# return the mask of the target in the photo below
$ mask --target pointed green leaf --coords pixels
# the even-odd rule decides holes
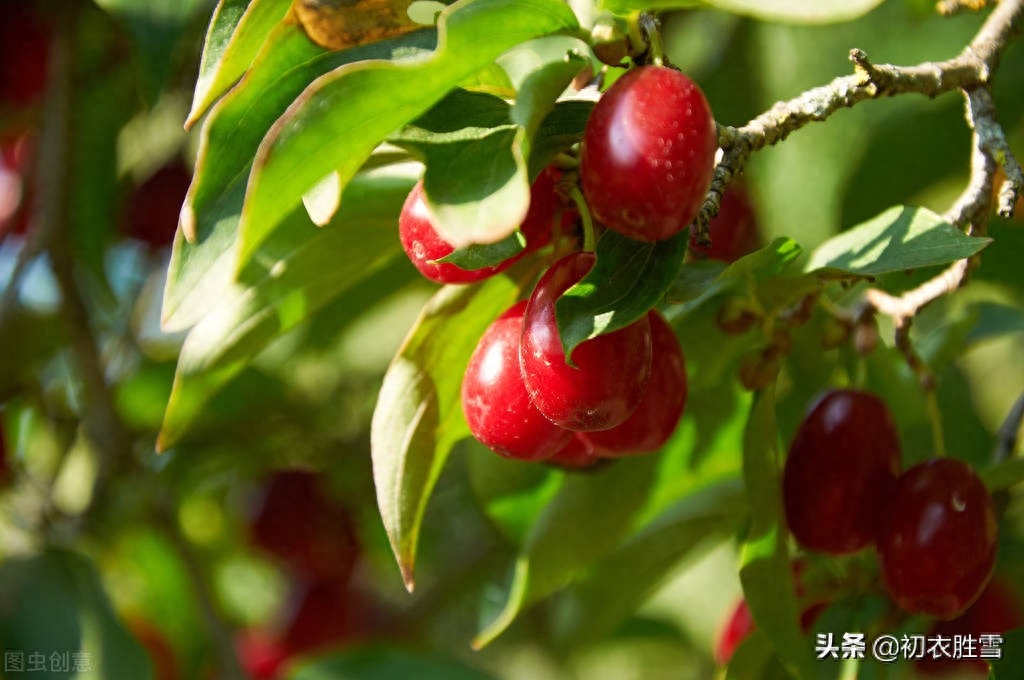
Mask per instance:
[[[498,265],[522,252],[526,245],[525,238],[521,232],[517,230],[500,241],[490,244],[473,244],[456,250],[436,261],[453,264],[465,270],[475,270]]]
[[[460,82],[488,64],[507,49],[532,38],[578,29],[577,20],[567,5],[556,0],[462,0],[444,10],[439,21],[439,46],[429,58],[404,61],[369,61],[342,67],[317,80],[293,103],[261,144],[250,179],[241,227],[240,268],[252,255],[306,191],[335,169],[344,185],[383,138],[422,114]]]
[[[407,588],[412,589],[418,538],[428,500],[454,444],[469,434],[462,412],[460,395],[462,376],[480,337],[493,320],[515,302],[525,284],[515,278],[511,275],[499,275],[472,286],[451,285],[441,288],[427,304],[385,375],[371,423],[371,451],[378,505],[387,534]]]
[[[559,331],[566,356],[571,356],[572,350],[581,342],[622,328],[644,317],[651,308],[661,301],[679,273],[689,236],[686,230],[669,239],[655,243],[636,241],[609,230],[601,238],[597,245],[595,265],[581,281],[566,291],[556,304]]]
[[[740,576],[746,601],[759,628],[765,632],[785,666],[799,677],[810,678],[818,677],[811,648],[800,630],[797,605],[788,550],[788,532],[784,518],[781,493],[781,475],[777,441],[778,435],[775,418],[775,395],[773,386],[756,394],[744,435],[743,474],[751,511],[752,523],[742,551]]]
[[[511,625],[521,610],[568,584],[576,574],[591,562],[612,550],[630,529],[647,496],[654,477],[656,458],[652,456],[640,456],[619,460],[589,471],[567,475],[562,488],[535,523],[517,561],[505,606],[499,615],[474,639],[473,646],[479,648],[487,645]]]
[[[334,223],[323,229],[313,226],[301,208],[294,211],[264,250],[267,256],[265,268],[248,273],[245,282],[234,283],[218,297],[218,304],[189,332],[181,351],[160,437],[159,448],[165,449],[178,443],[199,416],[208,400],[276,337],[289,330],[365,278],[371,277],[402,251],[396,235],[395,216],[413,181],[412,177],[372,174],[357,177],[346,189],[346,207],[339,212]]]
[[[988,238],[968,236],[944,221],[942,217],[924,208],[894,206],[875,217],[842,233],[819,246],[812,254],[805,270],[825,275],[840,274],[870,277],[903,270],[947,264],[976,254],[992,241]]]
[[[249,68],[270,31],[285,15],[291,4],[290,0],[220,0],[208,27],[201,59],[199,74],[193,97],[192,105],[186,123],[186,128],[195,123],[217,99],[225,93]]]

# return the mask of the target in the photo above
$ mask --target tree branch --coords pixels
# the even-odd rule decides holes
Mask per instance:
[[[704,203],[691,229],[699,243],[710,243],[706,224],[717,215],[723,190],[743,168],[752,153],[786,139],[792,133],[812,122],[825,120],[840,109],[852,107],[862,102],[905,93],[918,93],[932,98],[956,89],[971,90],[988,85],[1009,39],[1019,30],[1024,10],[1024,0],[1001,0],[968,46],[954,58],[941,62],[928,62],[906,67],[873,64],[862,50],[854,48],[849,54],[855,68],[855,74],[835,78],[831,83],[807,91],[792,100],[778,103],[740,128],[718,125],[718,135],[723,154],[715,169],[711,186]]]

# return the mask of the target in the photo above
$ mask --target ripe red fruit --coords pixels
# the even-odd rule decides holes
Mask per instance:
[[[560,202],[555,187],[559,174],[555,168],[548,168],[538,176],[531,188],[530,208],[519,229],[526,240],[525,250],[494,266],[473,270],[463,269],[451,263],[435,262],[453,253],[454,249],[436,230],[431,222],[425,201],[422,181],[417,182],[406,199],[399,218],[399,234],[404,250],[411,261],[426,278],[439,283],[473,283],[487,278],[505,270],[526,254],[537,250],[550,242],[555,219],[560,210]],[[563,209],[563,222],[572,220],[572,211]]]
[[[23,1],[3,2],[0,10],[2,17],[0,24],[0,108],[29,106],[40,98],[45,88],[49,51],[50,30],[31,3]]]
[[[608,429],[622,423],[635,411],[641,400],[651,371],[652,342],[649,322],[646,317],[624,328],[581,343],[573,350],[572,357],[575,366],[567,364],[556,323],[555,302],[565,291],[584,277],[597,260],[592,253],[573,253],[559,260],[540,279],[526,306],[520,353],[520,363],[526,388],[534,404],[543,415],[560,427],[577,431],[594,431]]]
[[[951,639],[955,636],[973,636],[976,642],[981,634],[1004,633],[1024,625],[1024,615],[1018,595],[1009,583],[995,576],[975,602],[960,616],[948,621],[938,621],[929,629],[928,638],[939,635]],[[989,676],[987,661],[979,659],[956,659],[950,658],[934,659],[926,657],[915,662],[916,669],[926,676],[954,676],[963,680],[970,678],[984,679]],[[974,654],[979,653],[976,646]]]
[[[129,235],[145,243],[154,251],[172,244],[177,228],[181,209],[192,178],[192,172],[183,161],[177,159],[162,166],[134,190],[129,199],[126,209],[126,227]]]
[[[554,424],[543,416],[533,404],[527,392],[520,369],[519,350],[526,300],[513,306],[496,319],[486,330],[473,353],[463,378],[461,394],[463,410],[471,431],[476,439],[501,455],[510,458],[533,461],[549,458],[561,449],[572,437],[572,433]]]
[[[563,448],[546,461],[547,463],[568,469],[581,469],[588,468],[600,462],[601,458],[596,454],[593,448],[581,433],[576,433]]]
[[[740,185],[730,184],[723,193],[718,214],[708,225],[711,246],[702,246],[691,236],[689,250],[704,257],[730,263],[760,247],[760,237],[756,217],[746,192]]]
[[[675,333],[661,314],[652,310],[648,315],[652,339],[652,360],[651,375],[639,405],[632,415],[623,423],[608,430],[578,435],[591,445],[597,454],[603,457],[613,457],[650,452],[660,449],[674,432],[684,409],[687,396],[687,380],[684,356]]]
[[[267,485],[250,527],[250,539],[253,544],[278,558],[306,577],[329,579],[339,583],[347,582],[359,554],[358,539],[350,512],[330,496],[314,473],[301,470],[289,470],[276,473]]]
[[[964,612],[979,595],[989,580],[995,565],[997,542],[997,525],[993,501],[982,481],[967,463],[943,457],[911,467],[898,480],[886,505],[877,540],[877,550],[881,574],[891,597],[905,611],[945,619],[953,618]]]
[[[874,395],[854,390],[835,390],[828,393],[816,403],[801,424],[793,440],[785,464],[783,479],[784,506],[789,527],[798,544],[810,550],[833,554],[849,554],[864,548],[874,540],[885,500],[900,471],[900,449],[897,431],[887,406]]]
[[[610,228],[632,238],[649,241],[663,240],[688,227],[698,211],[710,186],[717,146],[716,126],[709,106],[700,88],[681,72],[669,68],[646,66],[629,71],[614,83],[595,106],[585,128],[580,157],[581,188],[594,217]]]

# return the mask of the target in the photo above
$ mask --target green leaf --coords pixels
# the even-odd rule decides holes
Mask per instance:
[[[678,568],[682,561],[694,560],[717,541],[726,538],[739,520],[747,513],[742,487],[735,478],[692,492],[668,508],[620,547],[602,559],[566,593],[567,615],[559,620],[558,637],[572,647],[611,633],[617,625],[635,611],[672,570]]]
[[[669,239],[655,243],[636,241],[609,230],[602,236],[597,245],[595,265],[582,280],[566,291],[555,305],[562,345],[568,358],[577,345],[587,340],[625,327],[644,317],[650,309],[660,301],[676,279],[681,267],[689,236],[686,230]]]
[[[740,578],[743,585],[744,596],[759,629],[765,632],[785,666],[799,677],[812,678],[817,676],[813,655],[799,627],[798,612],[787,542],[788,535],[782,505],[780,463],[778,455],[774,386],[756,394],[744,436],[743,473],[749,501],[752,520],[750,531],[742,549]]]
[[[228,294],[221,293],[216,307],[191,330],[181,350],[172,391],[159,440],[159,449],[166,449],[181,440],[210,397],[273,340],[364,279],[388,264],[402,250],[395,234],[395,213],[414,181],[408,176],[377,173],[357,177],[347,187],[344,206],[330,226],[320,229],[312,225],[301,208],[294,211],[263,249],[267,258],[263,267],[247,273],[244,283],[235,283]]]
[[[526,245],[525,238],[521,232],[517,230],[498,242],[490,244],[472,244],[456,250],[437,261],[452,264],[466,270],[475,270],[495,266],[522,252]]]
[[[469,434],[461,409],[461,384],[464,371],[480,337],[493,320],[519,297],[524,284],[506,275],[499,275],[473,286],[450,285],[441,288],[427,304],[384,377],[371,425],[371,451],[378,505],[387,534],[407,588],[412,589],[418,538],[428,500],[454,444]]]
[[[516,95],[510,116],[512,121],[527,131],[527,138],[532,139],[545,118],[553,109],[559,96],[563,93],[577,75],[590,63],[588,47],[582,40],[566,36],[548,36],[526,42],[510,50],[498,58],[497,62],[507,73],[516,90]]]
[[[529,161],[529,175],[535,177],[550,164],[552,160],[558,153],[566,150],[581,139],[587,121],[593,108],[593,102],[568,100],[556,103],[553,109],[543,120],[534,139]]]
[[[600,5],[604,8],[620,14],[626,14],[632,11],[679,9],[707,5],[724,11],[742,15],[765,21],[817,24],[849,21],[865,14],[885,0],[662,0],[601,0]]]
[[[729,661],[724,680],[759,680],[764,677],[765,672],[773,657],[773,649],[770,641],[763,631],[755,629],[738,645]]]
[[[252,258],[257,249],[304,194],[331,171],[337,171],[343,186],[382,139],[429,109],[460,82],[488,64],[507,49],[532,38],[579,29],[570,7],[556,0],[462,0],[444,10],[439,21],[439,47],[429,58],[406,61],[369,61],[342,67],[315,81],[291,106],[260,145],[251,175],[241,225],[240,268]]]
[[[71,660],[72,655],[82,653],[90,671],[74,674],[78,678],[136,678],[143,680],[153,677],[153,670],[147,654],[136,640],[120,623],[104,591],[99,575],[91,562],[76,553],[52,550],[32,557],[7,559],[0,567],[0,636],[5,652],[40,653],[44,655],[46,668],[52,668],[51,655],[56,654]],[[59,672],[41,673],[37,677],[58,678],[71,677]]]
[[[965,340],[968,343],[975,343],[1007,334],[1024,332],[1024,309],[994,302],[980,302],[971,307],[977,317]]]
[[[802,251],[799,245],[787,238],[779,238],[764,248],[749,254],[732,263],[723,270],[715,263],[691,263],[684,266],[666,294],[667,303],[680,306],[673,311],[673,317],[689,314],[713,298],[746,286],[756,285],[770,278],[781,274],[798,258]]]
[[[215,105],[203,126],[195,176],[182,212],[182,230],[195,239],[191,244],[179,234],[176,238],[165,291],[162,322],[167,330],[182,330],[194,324],[214,306],[222,293],[229,290],[234,277],[234,263],[237,259],[236,232],[244,200],[247,174],[259,143],[274,121],[312,79],[343,64],[365,58],[386,58],[397,52],[433,45],[435,38],[433,30],[420,31],[398,38],[340,52],[330,52],[313,45],[295,24],[281,23],[272,31],[243,79]]]
[[[274,25],[283,19],[291,4],[290,0],[220,0],[209,24],[204,44],[199,73],[191,107],[185,126],[190,128],[249,68]]]
[[[942,217],[927,209],[895,206],[875,217],[842,233],[819,246],[810,257],[805,271],[828,275],[834,274],[872,277],[887,273],[923,267],[947,264],[974,255],[990,243],[992,239],[968,236],[944,221]]]
[[[345,679],[374,680],[395,680],[414,677],[418,680],[488,680],[493,677],[454,658],[411,652],[403,648],[375,645],[327,655],[299,665],[286,676],[289,680],[341,680]]]
[[[507,629],[524,608],[568,584],[575,575],[591,562],[614,548],[631,527],[636,515],[642,507],[654,478],[656,456],[642,456],[615,461],[586,472],[566,475],[562,488],[535,523],[518,557],[505,606],[497,617],[473,641],[474,648],[482,648]]]
[[[1008,680],[1021,677],[1024,672],[1024,627],[1009,631],[1003,637],[1003,643],[1000,647],[1002,655],[1000,659],[992,661],[990,678],[994,677],[1000,680]]]

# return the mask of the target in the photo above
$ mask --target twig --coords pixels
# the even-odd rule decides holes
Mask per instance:
[[[936,11],[945,16],[951,16],[962,11],[979,11],[989,4],[989,0],[940,0],[936,5]]]
[[[997,121],[995,107],[991,94],[987,88],[978,87],[968,91],[969,119],[979,137],[978,146],[1004,170],[1006,178],[1000,189],[997,210],[998,214],[1007,219],[1013,217],[1015,203],[1024,190],[1024,172],[1010,148],[1004,131]]]
[[[855,67],[855,74],[836,78],[827,85],[811,89],[791,100],[779,103],[741,127],[718,125],[718,135],[723,154],[715,169],[711,187],[691,229],[700,243],[709,243],[707,223],[717,215],[723,190],[742,169],[752,153],[783,140],[793,132],[812,122],[825,120],[840,109],[852,107],[862,102],[905,93],[918,93],[932,98],[957,89],[972,90],[989,83],[1008,41],[1018,29],[1024,12],[1024,0],[1001,0],[967,47],[957,56],[942,62],[928,62],[906,67],[873,64],[861,49],[852,49],[849,56]]]

